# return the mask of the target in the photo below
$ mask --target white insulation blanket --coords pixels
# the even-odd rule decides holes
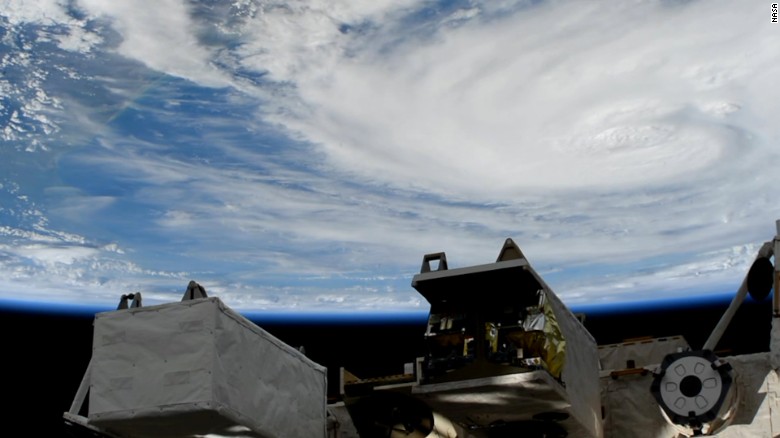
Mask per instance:
[[[177,303],[97,314],[95,322],[89,409],[89,422],[122,437],[244,436],[269,438],[326,437],[326,370],[229,308],[215,297]]]

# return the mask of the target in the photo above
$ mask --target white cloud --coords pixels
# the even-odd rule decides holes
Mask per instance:
[[[448,251],[451,268],[493,261],[505,237],[513,237],[539,271],[550,272],[557,292],[575,302],[694,288],[704,294],[708,288],[739,282],[753,254],[747,248],[773,236],[778,197],[773,171],[778,165],[777,89],[769,85],[780,73],[780,45],[766,43],[774,34],[761,4],[645,2],[613,3],[526,2],[474,3],[463,9],[419,11],[427,5],[416,2],[238,2],[206,18],[195,4],[178,1],[112,2],[81,0],[76,3],[89,19],[75,23],[60,1],[7,9],[13,23],[74,23],[57,43],[64,50],[95,51],[104,39],[74,30],[89,22],[109,26],[120,38],[115,52],[166,75],[192,81],[186,86],[225,87],[225,102],[191,101],[178,95],[156,109],[123,86],[124,76],[96,81],[129,102],[122,108],[143,113],[144,119],[185,131],[133,137],[86,118],[98,138],[69,157],[125,189],[123,197],[52,188],[64,198],[48,211],[85,229],[90,222],[99,228],[76,244],[51,228],[7,227],[2,230],[5,280],[32,278],[38,264],[57,268],[37,285],[44,291],[55,272],[87,291],[148,286],[179,290],[172,285],[192,275],[244,306],[299,308],[322,306],[417,308],[421,302],[407,286],[424,252]],[[112,233],[99,224],[103,214],[130,204],[144,217],[138,225],[152,243],[128,240],[112,243],[88,236]],[[147,97],[167,90],[145,82],[140,88]],[[72,101],[64,101],[77,117],[90,112]],[[249,141],[237,131],[277,136]],[[181,115],[190,105],[212,110]]]
[[[67,5],[67,0],[44,0],[32,2],[22,2],[11,0],[4,0],[0,2],[0,10],[2,10],[2,16],[6,18],[11,25],[17,25],[27,23],[34,23],[46,25],[56,25],[69,22],[73,19],[65,13],[64,9]]]
[[[118,48],[119,53],[129,58],[134,59],[153,69],[209,86],[226,86],[230,83],[210,62],[214,54],[198,42],[195,34],[200,30],[190,16],[186,3],[178,0],[151,0],[127,2],[108,2],[100,0],[78,0],[78,5],[86,11],[94,18],[108,18],[112,23],[112,28],[121,34],[122,40]]]
[[[55,40],[61,49],[74,52],[85,53],[89,52],[97,45],[103,42],[103,38],[85,27],[86,21],[75,18],[67,12],[70,2],[66,0],[43,0],[31,2],[23,2],[12,0],[2,0],[0,4],[0,14],[11,27],[27,24],[34,24],[42,26],[42,30],[37,37],[43,40],[49,39]]]
[[[719,106],[766,105],[765,87],[748,79],[778,71],[777,63],[766,62],[780,53],[761,43],[763,27],[749,8],[734,10],[726,3],[708,6],[705,18],[696,4],[671,8],[651,2],[617,8],[606,4],[575,7],[558,3],[511,15],[504,19],[440,29],[435,39],[420,41],[414,39],[381,56],[367,48],[352,57],[313,66],[292,75],[306,110],[274,118],[322,147],[333,166],[381,182],[440,193],[503,201],[533,190],[586,188],[605,189],[671,185],[704,171],[719,173],[731,171],[724,158],[745,145],[739,131],[756,132],[760,125],[738,114],[718,114],[717,119],[690,109],[702,101],[719,101]],[[771,146],[754,139],[745,160],[755,160]],[[721,31],[714,31],[713,22],[722,23]],[[734,37],[730,40],[724,36],[724,28]]]
[[[83,247],[51,247],[43,245],[22,245],[12,249],[7,246],[0,246],[0,251],[13,251],[14,253],[34,261],[38,264],[49,266],[59,264],[72,265],[76,262],[96,255],[97,250],[93,248]]]

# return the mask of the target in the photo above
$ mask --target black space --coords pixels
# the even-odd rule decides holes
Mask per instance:
[[[93,317],[3,310],[0,314],[1,328],[5,341],[3,375],[11,406],[3,409],[6,430],[15,431],[9,436],[39,436],[56,437],[67,436],[63,430],[62,413],[69,409],[91,355]],[[405,363],[422,354],[422,336],[424,332],[424,321],[419,324],[368,321],[343,323],[270,324],[254,321],[266,330],[294,347],[303,346],[309,358],[329,368],[329,395],[337,392],[339,367],[343,366],[361,377],[401,373]],[[693,349],[700,349],[729,303],[718,304],[587,315],[584,323],[599,344],[615,343],[635,337],[684,335]],[[743,354],[768,350],[771,321],[771,299],[758,303],[748,301],[743,304],[716,350],[717,355]]]

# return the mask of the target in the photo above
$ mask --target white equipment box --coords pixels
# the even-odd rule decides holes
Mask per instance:
[[[277,339],[228,307],[217,298],[212,297],[169,304],[101,313],[95,319],[91,370],[88,421],[90,425],[119,437],[170,437],[237,436],[271,438],[310,437],[326,437],[326,369],[310,360],[297,350]]]

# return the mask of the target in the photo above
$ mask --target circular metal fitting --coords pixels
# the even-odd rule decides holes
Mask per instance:
[[[719,418],[724,409],[724,402],[729,403],[734,397],[730,397],[733,381],[733,374],[731,366],[707,350],[670,354],[665,357],[651,385],[651,391],[668,419],[673,424],[684,426],[695,431],[710,430],[708,424]]]

